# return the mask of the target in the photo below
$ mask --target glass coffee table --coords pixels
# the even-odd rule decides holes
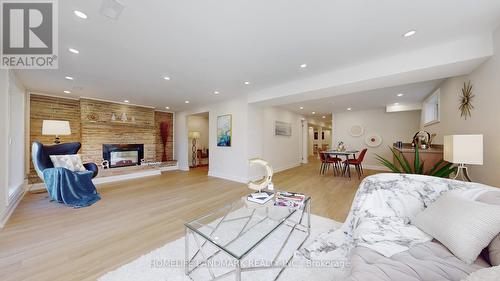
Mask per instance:
[[[293,254],[289,257],[284,253],[286,248],[288,252],[298,250],[310,235],[310,211],[311,197],[306,197],[303,206],[297,209],[279,206],[274,206],[274,199],[262,205],[247,201],[246,196],[235,202],[231,203],[189,222],[185,223],[185,272],[192,280],[198,280],[197,276],[205,280],[217,280],[234,275],[234,280],[240,281],[243,272],[273,269],[268,280],[277,280],[293,258]],[[254,258],[245,259],[253,254]]]

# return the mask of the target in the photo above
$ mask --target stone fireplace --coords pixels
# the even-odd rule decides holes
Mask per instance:
[[[142,159],[144,159],[144,144],[103,144],[103,159],[109,161],[109,168],[113,168],[129,166],[133,166],[140,165]]]

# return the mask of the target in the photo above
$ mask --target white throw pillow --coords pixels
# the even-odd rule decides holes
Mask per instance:
[[[74,155],[50,155],[50,158],[55,168],[56,167],[62,167],[70,170],[74,172],[77,172],[86,171],[85,167],[83,165],[80,155],[76,154]]]
[[[466,263],[471,264],[475,261],[482,250],[487,247],[500,230],[500,206],[487,204],[470,200],[452,192],[447,192],[440,197],[432,204],[413,219],[412,223],[425,232],[436,239],[449,249],[453,254]]]

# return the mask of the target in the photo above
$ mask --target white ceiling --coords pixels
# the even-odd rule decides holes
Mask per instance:
[[[101,1],[60,0],[60,58],[58,70],[41,70],[19,71],[21,80],[30,90],[64,96],[63,90],[70,90],[73,97],[83,96],[118,101],[128,100],[132,103],[153,106],[163,110],[166,105],[176,112],[242,95],[257,93],[280,84],[319,75],[396,53],[407,52],[479,34],[489,34],[500,22],[500,0],[418,0],[369,0],[333,1],[317,0],[298,1],[280,0],[266,1],[228,0],[210,1],[176,0],[122,1],[126,7],[117,22],[99,14]],[[89,20],[78,19],[72,12],[75,8],[88,14]],[[406,39],[401,35],[412,28],[418,30],[415,36]],[[70,47],[78,49],[81,54],[75,55],[66,51]],[[66,75],[75,76],[75,81],[64,80]],[[299,67],[303,62],[309,65],[304,70]],[[165,75],[171,76],[171,81],[162,80]],[[244,85],[243,81],[251,81],[251,85]],[[212,94],[217,90],[219,95]]]
[[[350,94],[336,96],[283,105],[279,107],[292,111],[307,117],[321,118],[322,116],[337,112],[345,112],[350,107],[352,111],[381,108],[391,104],[398,103],[402,105],[422,102],[425,97],[438,87],[442,80],[434,80],[432,81],[422,82],[387,88],[354,93]],[[399,98],[398,94],[404,94]],[[305,109],[300,109],[301,106]]]

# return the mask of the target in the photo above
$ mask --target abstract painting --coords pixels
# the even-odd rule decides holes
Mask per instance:
[[[292,132],[291,123],[288,123],[279,121],[275,121],[275,135],[286,136],[291,136],[292,134]]]
[[[228,115],[224,115],[220,116],[217,117],[217,146],[222,147],[231,147],[232,135],[232,116],[233,115],[229,114]]]

